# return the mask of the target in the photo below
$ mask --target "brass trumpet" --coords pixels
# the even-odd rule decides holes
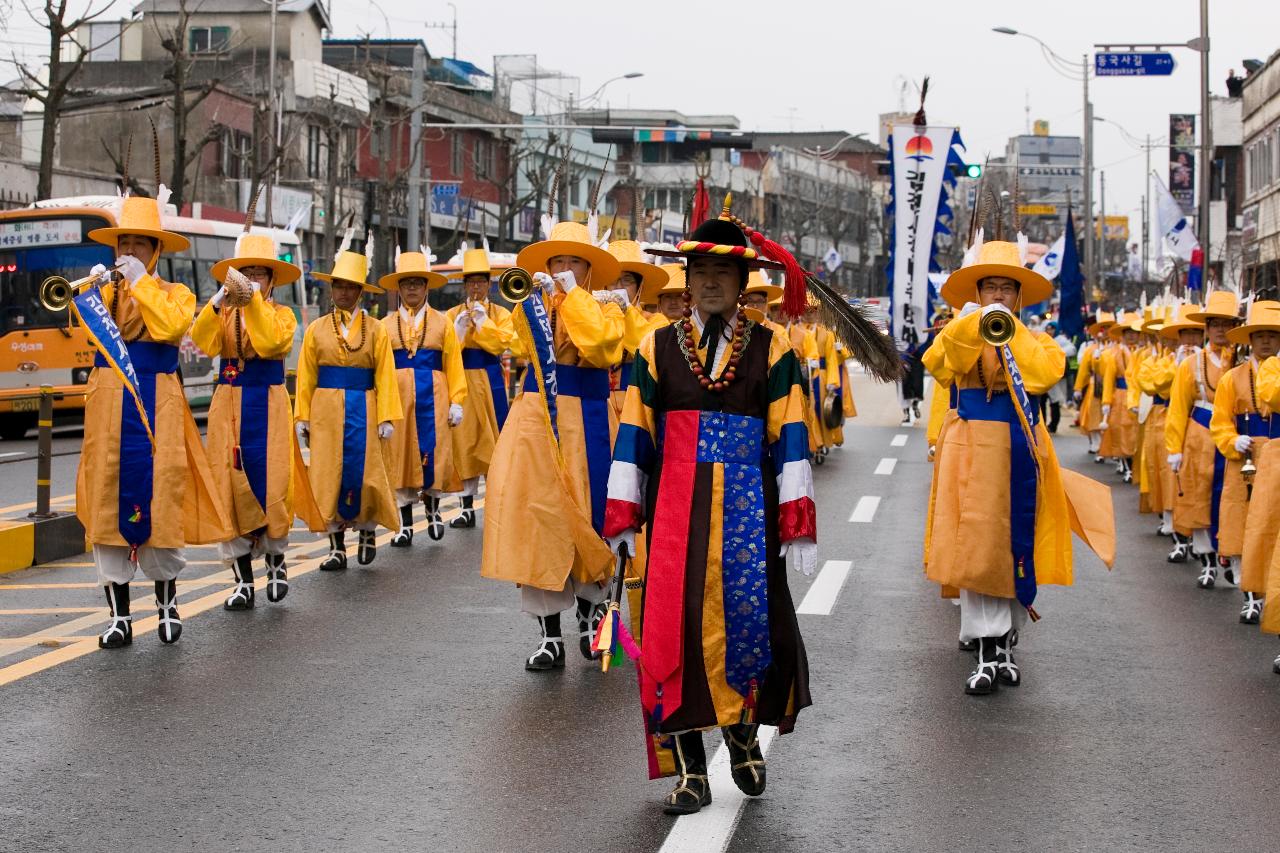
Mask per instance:
[[[1016,331],[1016,325],[1011,315],[1000,311],[993,311],[982,316],[979,325],[979,333],[985,343],[997,347],[1005,346],[1014,336]]]
[[[498,281],[498,288],[503,298],[512,303],[517,303],[528,299],[533,292],[535,285],[532,275],[525,269],[517,267],[511,267],[502,272]]]
[[[1240,473],[1247,489],[1247,500],[1251,500],[1254,483],[1257,471],[1257,467],[1254,461],[1252,451],[1246,451]]]
[[[91,275],[72,281],[60,275],[53,275],[44,279],[38,289],[38,300],[45,309],[51,312],[59,312],[67,310],[72,298],[80,291],[96,284],[103,279],[118,274],[118,267],[111,267],[96,275]]]

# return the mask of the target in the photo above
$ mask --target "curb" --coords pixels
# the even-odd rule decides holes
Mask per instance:
[[[0,574],[6,574],[71,556],[76,556],[86,552],[84,529],[75,513],[62,512],[47,519],[18,519],[0,520]]]

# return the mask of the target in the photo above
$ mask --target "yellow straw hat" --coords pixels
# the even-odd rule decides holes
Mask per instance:
[[[125,235],[141,235],[158,240],[162,251],[179,252],[189,249],[190,243],[186,237],[163,229],[161,221],[160,204],[157,199],[130,196],[123,198],[115,226],[94,229],[87,234],[91,240],[115,248],[118,244],[119,237]]]
[[[382,288],[367,281],[368,269],[368,261],[364,254],[347,250],[340,252],[330,273],[313,273],[313,278],[330,283],[336,280],[360,285],[365,291],[373,293],[381,293],[385,292]]]
[[[658,267],[668,273],[668,283],[662,286],[655,295],[655,302],[658,295],[682,293],[686,287],[685,268],[683,264],[665,264]]]
[[[1157,306],[1156,308],[1148,307],[1149,317],[1144,317],[1143,328],[1144,333],[1158,335],[1164,324],[1171,321],[1174,315],[1172,306]]]
[[[618,262],[610,253],[592,243],[586,224],[574,222],[559,222],[552,227],[549,238],[527,246],[518,253],[516,264],[532,273],[547,272],[547,264],[551,258],[563,255],[580,258],[591,264],[590,281],[576,283],[593,290],[598,286],[612,287],[622,273]]]
[[[464,278],[470,275],[483,275],[492,277],[494,270],[490,260],[488,251],[484,248],[469,248],[463,253],[461,266],[456,266],[456,259],[449,265],[440,267],[440,271],[447,271],[447,278]]]
[[[1115,316],[1109,312],[1098,311],[1095,322],[1086,327],[1086,331],[1091,337],[1110,328],[1115,322]]]
[[[1109,328],[1108,335],[1114,340],[1120,340],[1125,331],[1130,331],[1141,332],[1143,323],[1142,316],[1136,312],[1125,312],[1120,320]]]
[[[379,286],[387,290],[398,290],[400,282],[406,278],[425,278],[428,290],[443,287],[448,281],[447,277],[439,273],[431,271],[429,262],[425,252],[398,252],[395,261],[395,271],[381,277],[378,282]]]
[[[1254,332],[1267,331],[1280,332],[1280,302],[1264,300],[1252,304],[1248,313],[1248,317],[1245,323],[1228,331],[1227,336],[1229,341],[1238,345],[1249,345],[1250,337]]]
[[[988,241],[983,243],[979,249],[977,261],[952,273],[942,287],[941,296],[955,308],[963,308],[966,303],[978,301],[977,287],[981,279],[998,276],[1013,279],[1020,284],[1020,306],[1034,305],[1050,298],[1053,293],[1053,285],[1041,275],[1022,265],[1020,249],[1016,243],[1004,241]]]
[[[628,240],[617,240],[609,243],[608,253],[617,260],[622,272],[630,272],[638,276],[641,281],[637,302],[641,304],[650,303],[656,299],[656,295],[668,282],[670,277],[666,270],[654,264],[645,261],[639,242]],[[599,285],[594,288],[612,287],[612,285]]]
[[[1234,293],[1224,290],[1218,290],[1209,293],[1204,309],[1188,315],[1188,319],[1203,323],[1212,318],[1239,320],[1239,300]]]
[[[1160,331],[1161,337],[1173,341],[1177,341],[1182,330],[1196,330],[1203,331],[1204,327],[1202,322],[1191,319],[1191,315],[1196,314],[1201,310],[1201,306],[1195,303],[1185,303],[1178,306],[1172,319],[1164,324]]]
[[[776,299],[781,298],[785,289],[779,285],[774,285],[765,280],[762,273],[758,270],[751,270],[748,275],[747,285],[744,293],[765,293],[767,301],[771,303]]]
[[[241,270],[246,267],[259,266],[271,269],[273,276],[271,285],[276,286],[290,283],[297,280],[302,274],[300,267],[278,258],[275,240],[269,235],[247,233],[240,235],[237,239],[233,257],[219,261],[212,266],[210,273],[215,280],[222,282],[230,268]]]

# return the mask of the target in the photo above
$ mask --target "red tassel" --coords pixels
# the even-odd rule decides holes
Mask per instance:
[[[700,176],[696,183],[695,193],[693,201],[690,224],[691,231],[697,228],[709,218],[710,200],[703,180]]]
[[[782,312],[792,319],[797,319],[802,316],[807,305],[807,296],[806,273],[792,254],[779,244],[767,238],[758,231],[748,230],[750,240],[766,258],[784,264],[784,291],[782,303]]]
[[[1029,606],[1026,609],[1029,617],[1030,617],[1033,623],[1039,621],[1041,617],[1040,616],[1033,607]]]

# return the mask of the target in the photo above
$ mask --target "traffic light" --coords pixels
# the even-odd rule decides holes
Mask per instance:
[[[293,255],[291,251],[283,254],[279,256],[279,259],[287,263],[293,263]]]
[[[967,164],[965,168],[966,177],[972,179],[976,179],[981,177],[983,169],[982,165],[974,163],[975,164]]]

